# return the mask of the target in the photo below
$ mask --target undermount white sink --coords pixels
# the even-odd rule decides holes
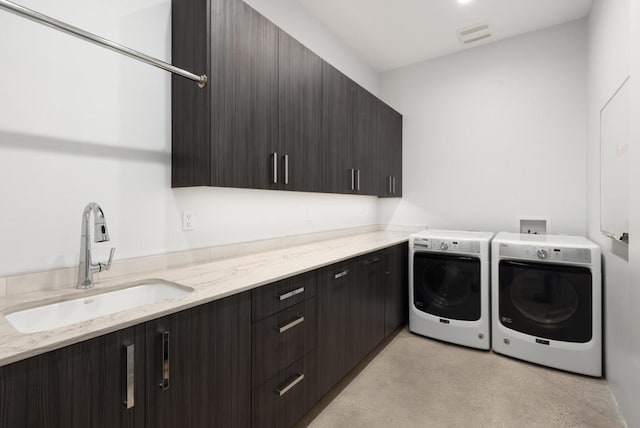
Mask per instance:
[[[46,331],[116,313],[186,295],[194,290],[189,288],[158,280],[145,282],[140,284],[117,290],[89,295],[71,300],[52,303],[13,312],[5,315],[10,324],[22,333],[33,333]]]

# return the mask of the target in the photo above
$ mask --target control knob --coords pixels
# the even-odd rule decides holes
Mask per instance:
[[[444,251],[446,251],[447,250],[449,246],[448,247],[448,243],[445,242],[441,242],[440,249]]]
[[[538,249],[536,253],[538,258],[543,259],[547,259],[548,255],[548,254],[547,250],[543,249]]]

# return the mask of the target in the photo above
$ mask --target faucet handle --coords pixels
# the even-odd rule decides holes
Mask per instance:
[[[111,268],[112,263],[114,255],[116,249],[115,248],[111,248],[110,253],[110,255],[107,263],[99,263],[100,270],[99,268],[99,270],[100,272],[108,270]]]

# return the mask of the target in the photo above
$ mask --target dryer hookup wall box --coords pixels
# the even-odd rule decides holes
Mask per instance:
[[[520,219],[520,233],[531,234],[547,234],[547,219]]]

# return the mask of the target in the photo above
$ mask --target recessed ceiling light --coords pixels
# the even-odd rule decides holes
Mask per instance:
[[[459,4],[467,4],[471,2],[473,0],[457,0]]]

